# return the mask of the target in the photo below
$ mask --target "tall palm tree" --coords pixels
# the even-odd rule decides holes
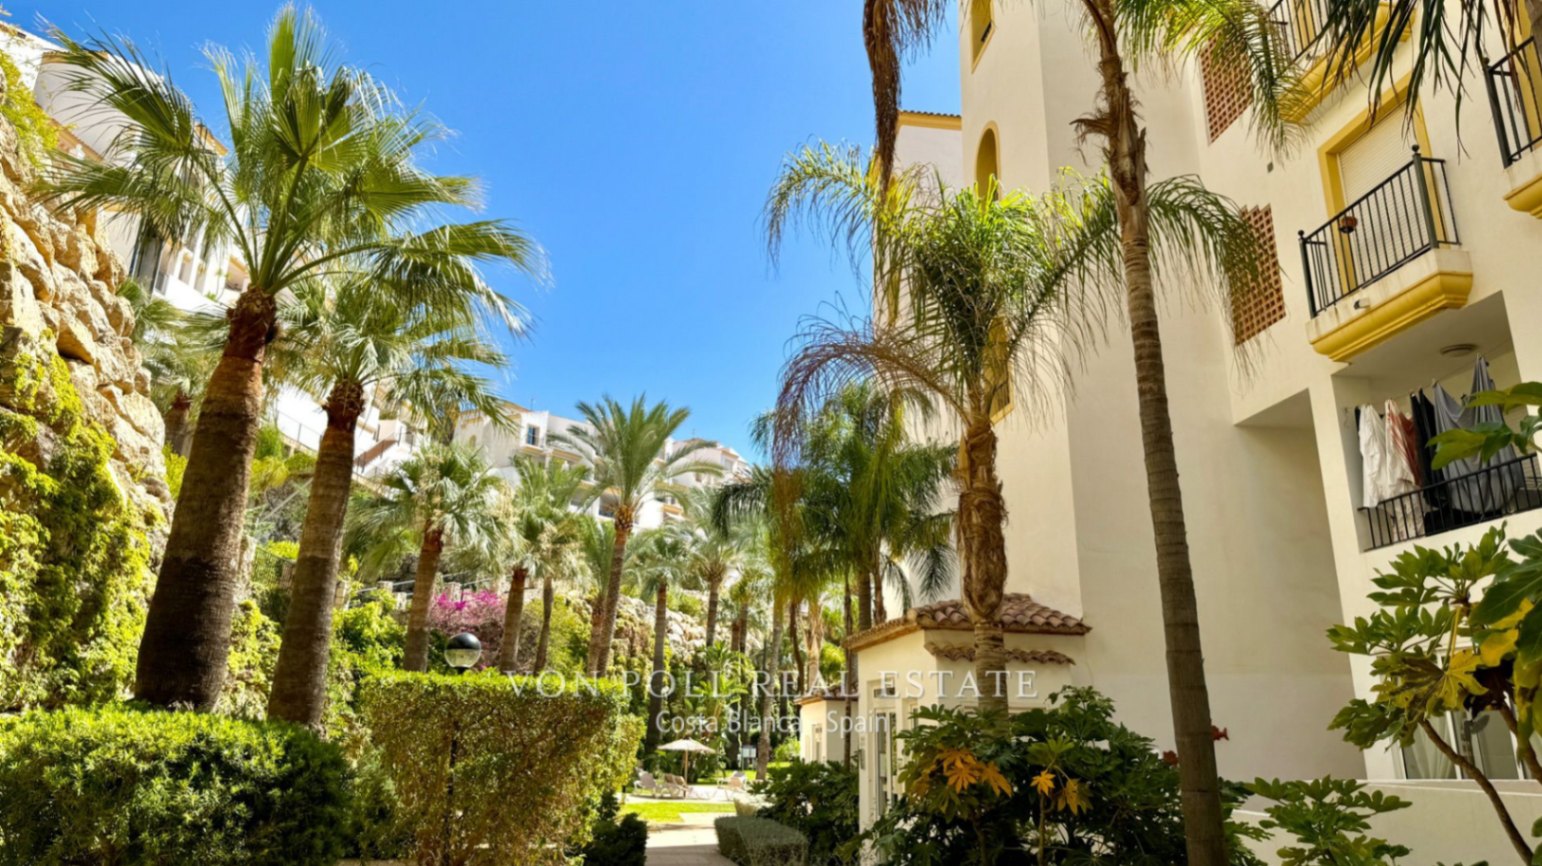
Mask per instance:
[[[642,533],[638,536],[634,570],[634,584],[640,597],[654,599],[654,633],[652,667],[648,692],[648,719],[643,752],[649,754],[656,750],[662,738],[662,702],[667,673],[666,654],[668,635],[668,596],[671,588],[695,588],[700,585],[697,572],[691,561],[692,536],[687,528],[679,526],[665,526]]]
[[[402,463],[382,480],[379,489],[355,500],[351,510],[352,531],[376,540],[361,563],[361,570],[373,574],[400,561],[402,550],[416,548],[417,558],[411,606],[409,610],[403,668],[409,671],[426,671],[428,662],[428,616],[441,559],[450,544],[479,545],[497,531],[494,506],[506,484],[491,470],[481,454],[464,446],[434,443]]]
[[[532,577],[543,581],[542,629],[538,642],[535,672],[543,666],[556,575],[572,572],[580,556],[581,534],[586,517],[570,507],[583,488],[588,471],[583,465],[569,465],[559,460],[544,461],[525,454],[513,459],[518,478],[499,536],[500,560],[511,576],[498,664],[501,671],[512,674],[518,670],[517,657],[527,583]]]
[[[853,324],[814,320],[805,327],[803,348],[788,362],[778,403],[774,452],[780,460],[795,459],[804,439],[804,418],[850,382],[873,377],[894,393],[917,393],[939,405],[959,433],[955,478],[960,492],[955,528],[961,545],[964,596],[974,622],[976,675],[984,707],[1003,707],[1004,644],[998,616],[1005,586],[1004,504],[996,463],[995,413],[1007,402],[1030,411],[1054,406],[1067,387],[1074,360],[1100,332],[1117,297],[1106,278],[1122,259],[1115,196],[1103,178],[1035,197],[1020,192],[1000,193],[993,180],[985,190],[940,190],[923,186],[917,169],[896,177],[886,192],[862,154],[821,145],[792,155],[766,206],[773,253],[792,219],[818,215],[818,225],[850,243],[853,256],[866,249],[874,254],[879,309],[875,320]],[[1149,188],[1151,245],[1161,253],[1192,252],[1195,265],[1213,264],[1228,274],[1257,273],[1254,239],[1234,204],[1206,191],[1191,179],[1178,177]]]
[[[580,570],[586,579],[585,595],[592,593],[593,609],[598,609],[606,587],[616,546],[616,527],[614,521],[601,519],[586,515],[579,526],[579,556],[582,566]],[[537,670],[543,669],[546,656],[538,644]],[[542,619],[549,619],[550,606],[545,606],[546,616]],[[543,621],[543,632],[547,629]]]
[[[232,242],[248,267],[250,283],[229,312],[228,337],[206,387],[179,497],[138,655],[135,696],[150,703],[210,709],[219,695],[226,668],[249,469],[262,400],[262,369],[286,291],[345,262],[363,259],[378,277],[421,277],[394,281],[424,295],[471,284],[490,310],[507,313],[504,300],[473,275],[480,263],[494,261],[536,268],[538,249],[524,236],[500,220],[433,225],[432,210],[476,203],[475,185],[469,178],[432,175],[415,165],[415,153],[442,133],[431,120],[403,108],[387,89],[360,69],[336,65],[317,19],[286,6],[269,29],[265,68],[254,56],[244,61],[222,48],[206,51],[223,98],[226,150],[211,143],[190,99],[125,40],[79,43],[58,32],[62,63],[74,70],[70,84],[90,105],[120,113],[123,127],[103,161],[61,155],[45,186],[49,199],[59,205],[133,213],[161,236]]]
[[[716,645],[722,592],[726,581],[739,571],[744,562],[748,542],[742,530],[725,529],[712,522],[712,508],[718,491],[714,488],[694,488],[681,494],[680,498],[685,518],[691,529],[690,560],[697,577],[707,592],[705,631],[705,646],[710,647]]]
[[[1294,75],[1267,6],[1248,0],[1079,0],[1074,6],[1084,18],[1101,80],[1095,110],[1075,122],[1080,136],[1097,140],[1109,175],[1116,246],[1108,247],[1106,234],[1068,267],[1081,278],[1121,287],[1134,350],[1140,425],[1157,555],[1170,686],[1189,859],[1196,866],[1218,866],[1225,861],[1223,823],[1190,557],[1171,425],[1154,284],[1157,266],[1164,257],[1215,288],[1225,304],[1233,286],[1255,285],[1260,269],[1251,234],[1227,203],[1210,195],[1195,183],[1186,183],[1191,234],[1172,232],[1161,238],[1161,186],[1174,181],[1151,181],[1146,157],[1147,135],[1127,73],[1141,61],[1168,64],[1208,50],[1216,61],[1244,73],[1253,90],[1252,124],[1262,139],[1278,147],[1289,133],[1283,111]],[[880,116],[892,115],[898,107],[875,100]],[[892,160],[892,139],[878,150]],[[871,0],[892,5],[905,5],[908,0]],[[879,122],[880,135],[894,129]]]
[[[591,675],[602,675],[608,670],[627,545],[640,510],[659,490],[672,488],[672,481],[690,472],[713,476],[722,472],[718,465],[689,459],[709,443],[697,439],[670,445],[673,436],[690,414],[686,408],[672,409],[662,400],[649,406],[641,395],[626,407],[606,395],[599,404],[579,403],[577,408],[585,424],[551,436],[552,441],[577,451],[592,468],[592,495],[611,507],[616,534],[608,577],[593,614],[587,665]]]
[[[370,402],[396,407],[415,420],[433,426],[443,419],[433,408],[453,404],[470,404],[495,420],[503,417],[503,402],[495,397],[485,380],[465,370],[464,364],[503,366],[505,356],[479,336],[474,289],[459,299],[442,292],[436,304],[414,303],[408,291],[383,290],[379,282],[352,279],[339,284],[314,279],[295,288],[298,301],[280,312],[285,335],[280,351],[299,359],[287,366],[297,375],[297,384],[320,399],[327,421],[318,448],[293,576],[291,594],[268,704],[268,717],[313,726],[320,724],[326,697],[326,675],[345,516],[352,490],[357,424]]]

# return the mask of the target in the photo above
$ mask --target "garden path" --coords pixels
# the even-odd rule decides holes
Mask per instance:
[[[732,866],[732,862],[717,853],[716,835],[712,822],[721,815],[708,813],[689,813],[681,815],[681,823],[650,830],[647,849],[647,866]]]

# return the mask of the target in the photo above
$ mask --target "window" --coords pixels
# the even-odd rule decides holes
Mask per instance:
[[[1455,750],[1469,759],[1489,778],[1497,780],[1516,780],[1524,777],[1516,752],[1514,737],[1498,713],[1487,710],[1470,720],[1464,711],[1431,718],[1431,723],[1439,735]],[[1462,774],[1422,730],[1415,734],[1414,742],[1402,749],[1404,778],[1415,780],[1451,780],[1463,778]]]
[[[540,431],[538,427],[532,425],[526,427],[525,434],[525,441],[527,445],[534,446],[539,446],[540,440]]]
[[[983,196],[987,190],[992,188],[991,180],[995,178],[999,186],[1000,171],[999,147],[995,125],[988,125],[981,138],[977,151],[975,166],[976,191]],[[999,198],[1000,192],[998,185],[993,193]]]
[[[972,42],[972,58],[977,61],[994,32],[994,26],[992,0],[971,0],[969,17]]]
[[[1212,143],[1233,124],[1246,111],[1251,101],[1251,90],[1245,66],[1238,62],[1222,61],[1214,56],[1214,51],[1207,50],[1200,54],[1200,68],[1209,139]]]
[[[1257,283],[1235,287],[1231,307],[1234,344],[1240,345],[1285,318],[1285,302],[1274,234],[1271,209],[1266,206],[1261,208],[1251,207],[1242,209],[1241,214],[1253,231],[1258,248],[1263,253]]]

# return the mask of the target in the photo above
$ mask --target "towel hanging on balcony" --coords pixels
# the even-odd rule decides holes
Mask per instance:
[[[1394,416],[1398,407],[1388,401],[1388,417],[1384,417],[1370,405],[1362,405],[1359,410],[1359,436],[1363,470],[1363,506],[1372,509],[1390,498],[1419,489],[1413,472],[1401,444],[1393,438],[1393,426],[1400,426]]]
[[[1473,457],[1452,461],[1443,470],[1444,478],[1450,479],[1449,492],[1452,508],[1477,514],[1493,514],[1503,512],[1523,482],[1522,467],[1516,462],[1519,456],[1513,446],[1506,446],[1486,461]],[[1432,388],[1436,427],[1440,433],[1456,429],[1471,429],[1481,425],[1502,422],[1503,416],[1498,406],[1465,406],[1446,391],[1443,386],[1437,384]],[[1474,367],[1471,395],[1495,389],[1486,360],[1480,356]]]

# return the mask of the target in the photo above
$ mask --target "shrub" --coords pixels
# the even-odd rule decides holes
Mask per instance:
[[[1052,707],[1009,715],[930,707],[917,712],[922,724],[900,734],[908,761],[897,777],[905,792],[863,836],[888,863],[910,866],[963,863],[1105,862],[1131,866],[1162,866],[1186,861],[1177,771],[1159,758],[1151,740],[1113,722],[1114,703],[1091,689],[1067,688],[1051,696]],[[1232,825],[1228,830],[1233,864],[1256,864]],[[1226,785],[1222,794],[1232,809],[1247,795],[1240,786]]]
[[[715,821],[719,852],[740,866],[797,866],[807,863],[808,843],[802,834],[795,830],[770,819],[758,817],[725,816]]]
[[[449,861],[464,864],[560,862],[564,844],[583,845],[594,806],[604,792],[618,790],[630,774],[641,726],[625,716],[622,686],[610,681],[559,682],[556,678],[509,678],[494,674],[458,676],[391,672],[369,676],[361,687],[360,706],[401,804],[401,816],[413,833],[413,851],[419,862]]]
[[[227,661],[227,672],[218,705],[220,713],[255,720],[265,719],[267,701],[281,640],[280,627],[262,612],[255,601],[249,599],[238,604],[233,614],[230,650]]]
[[[618,809],[615,794],[608,791],[602,798],[591,840],[581,850],[582,863],[586,866],[646,866],[647,823],[637,813],[628,813],[617,820]]]
[[[209,714],[140,711],[114,706],[97,710],[71,709],[23,714],[0,725],[0,865],[89,863],[116,866],[135,864],[332,864],[340,854],[349,801],[348,769],[340,750],[298,727],[280,723],[246,722]]]
[[[840,850],[859,834],[859,809],[858,776],[855,768],[832,762],[827,763],[794,761],[783,767],[769,768],[767,779],[756,783],[752,790],[767,803],[759,811],[760,816],[774,820],[800,831],[808,840],[810,860],[815,863],[842,862],[852,859],[856,851]]]

